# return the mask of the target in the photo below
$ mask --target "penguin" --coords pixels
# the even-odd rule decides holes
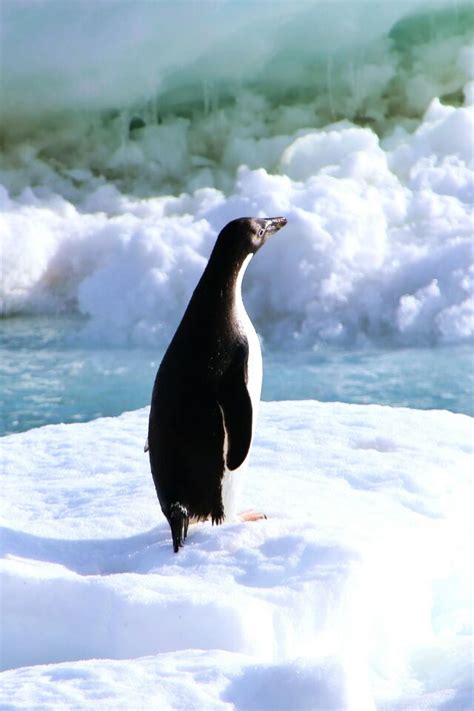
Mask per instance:
[[[220,232],[206,267],[159,367],[152,392],[147,445],[151,471],[161,509],[170,526],[174,552],[178,551],[186,539],[189,523],[210,519],[213,525],[234,518],[239,476],[247,461],[253,437],[262,381],[262,357],[258,337],[243,305],[241,287],[245,271],[252,257],[265,243],[269,237],[287,224],[285,217],[261,218],[244,217],[231,221]]]

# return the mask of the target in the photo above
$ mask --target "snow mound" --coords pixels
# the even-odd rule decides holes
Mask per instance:
[[[164,709],[339,709],[404,708],[463,709],[472,685],[469,669],[471,609],[468,561],[472,555],[469,502],[472,419],[442,411],[423,412],[375,406],[305,403],[264,403],[241,508],[265,510],[269,520],[212,527],[206,523],[192,526],[187,543],[177,556],[172,551],[168,526],[161,516],[143,448],[148,412],[143,410],[85,424],[49,426],[2,439],[4,478],[2,548],[2,702],[7,707],[65,707],[130,708],[153,705]]]
[[[286,347],[296,340],[311,347],[320,340],[339,344],[365,339],[405,345],[469,342],[474,336],[472,241],[472,190],[474,185],[471,140],[474,127],[474,107],[446,107],[435,100],[414,134],[400,130],[381,142],[373,131],[344,122],[291,135],[280,142],[271,161],[263,152],[254,169],[241,164],[248,154],[258,152],[258,141],[246,138],[247,148],[236,151],[240,162],[231,167],[229,193],[214,188],[210,172],[200,186],[198,170],[191,169],[185,194],[144,199],[123,195],[113,185],[100,183],[70,199],[53,194],[38,197],[30,188],[15,198],[0,188],[4,278],[0,287],[1,310],[5,314],[54,312],[75,309],[91,318],[82,338],[102,342],[163,345],[169,340],[207,260],[218,232],[229,220],[244,215],[286,215],[289,224],[252,262],[244,286],[246,302],[260,333],[271,342]]]

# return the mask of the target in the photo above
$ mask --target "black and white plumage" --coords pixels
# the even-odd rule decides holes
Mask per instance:
[[[235,496],[240,470],[245,466],[254,433],[256,411],[260,398],[262,374],[262,362],[259,340],[242,303],[241,286],[244,272],[253,254],[264,244],[268,237],[286,224],[286,218],[242,218],[232,221],[220,232],[208,263],[159,368],[153,389],[148,434],[148,447],[152,474],[161,508],[170,525],[175,553],[186,539],[189,521],[211,519],[216,525],[235,515]]]

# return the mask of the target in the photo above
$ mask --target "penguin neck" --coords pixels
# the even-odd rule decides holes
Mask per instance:
[[[244,260],[241,265],[234,280],[233,291],[235,301],[242,303],[243,308],[242,295],[242,283],[245,272],[254,254],[249,254]]]
[[[211,259],[203,275],[202,281],[206,283],[206,288],[211,288],[216,294],[218,298],[228,304],[234,305],[242,303],[241,288],[244,274],[254,253],[250,253],[241,260],[230,265],[226,270],[225,265],[214,263]]]

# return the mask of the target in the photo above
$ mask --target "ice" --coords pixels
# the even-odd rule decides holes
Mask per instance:
[[[307,402],[264,403],[240,508],[266,511],[268,520],[215,527],[205,523],[192,526],[185,547],[174,555],[168,526],[161,514],[143,449],[148,413],[147,409],[81,424],[49,426],[3,438],[2,623],[2,702],[5,706],[130,708],[154,702],[162,708],[311,709],[467,709],[471,683],[469,664],[471,645],[471,493],[472,418],[441,411],[423,412],[415,410]]]
[[[343,4],[322,2],[268,4],[251,1],[242,9],[232,0],[197,6],[189,2],[179,8],[170,3],[133,2],[126,0],[86,9],[54,0],[45,1],[25,0],[19,7],[15,0],[5,0],[2,11],[4,30],[4,88],[7,116],[27,120],[34,114],[68,110],[110,109],[140,104],[153,97],[158,106],[182,104],[194,97],[208,107],[221,95],[230,96],[241,86],[249,83],[269,86],[275,93],[285,95],[289,86],[325,88],[330,83],[334,101],[365,108],[364,100],[374,92],[383,94],[383,90],[398,68],[398,52],[407,52],[411,65],[401,67],[413,82],[426,71],[434,83],[452,91],[452,70],[463,71],[464,64],[456,65],[454,54],[458,37],[466,37],[473,24],[468,4],[434,0],[405,0],[395,3],[383,3],[375,14],[371,0],[357,0]],[[355,96],[340,96],[349,81],[356,85]],[[440,67],[451,70],[439,79]],[[334,66],[327,68],[328,57]]]

